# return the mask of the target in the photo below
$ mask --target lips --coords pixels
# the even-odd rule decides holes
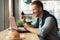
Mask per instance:
[[[37,17],[39,15],[37,14],[33,14],[34,17]]]

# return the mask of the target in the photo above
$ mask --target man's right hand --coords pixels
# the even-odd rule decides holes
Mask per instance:
[[[24,14],[21,18],[21,20],[24,24],[26,22],[25,19],[26,21],[26,16]]]

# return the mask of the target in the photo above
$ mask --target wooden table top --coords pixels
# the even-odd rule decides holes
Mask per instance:
[[[30,33],[20,33],[21,38],[23,36],[25,37],[21,40],[39,40],[38,36],[36,34]],[[0,40],[6,40],[7,35],[8,31],[7,29],[1,32],[0,33]]]

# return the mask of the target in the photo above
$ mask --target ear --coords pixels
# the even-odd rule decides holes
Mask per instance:
[[[40,11],[42,11],[42,7],[39,7]]]

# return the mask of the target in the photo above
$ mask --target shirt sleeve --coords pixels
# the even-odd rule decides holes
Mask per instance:
[[[45,37],[52,28],[54,27],[55,23],[54,19],[51,17],[47,17],[45,20],[45,21],[44,25],[40,28],[39,29],[39,33],[41,34],[38,34],[42,37]]]

